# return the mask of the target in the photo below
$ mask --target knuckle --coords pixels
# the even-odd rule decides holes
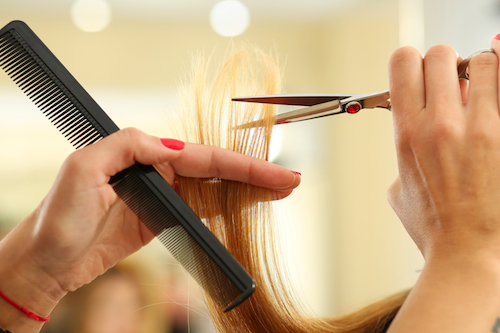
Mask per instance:
[[[442,146],[442,144],[449,145],[455,142],[459,139],[461,135],[461,131],[460,127],[456,122],[438,118],[433,121],[428,127],[418,132],[417,142],[413,142],[417,145],[425,145],[429,144],[433,146],[437,144],[437,145]]]
[[[477,130],[471,132],[470,137],[471,142],[473,142],[476,147],[480,146],[482,147],[487,146],[491,146],[492,142],[491,141],[490,135],[483,131],[477,131]]]
[[[70,154],[66,159],[63,165],[63,169],[68,173],[73,175],[77,175],[81,173],[82,169],[84,169],[85,162],[87,159],[84,154],[85,148],[84,148]]]
[[[120,132],[120,134],[131,139],[139,138],[141,135],[141,131],[137,129],[132,127],[127,127],[129,128],[122,129]]]
[[[132,127],[128,127],[119,131],[117,137],[121,143],[122,144],[126,147],[128,147],[131,151],[136,149],[139,147],[143,146],[146,140],[145,136],[143,132],[137,129]]]
[[[458,135],[458,131],[457,127],[453,122],[440,120],[442,121],[436,121],[436,122],[429,132],[430,138],[440,141],[450,141],[455,139]],[[421,134],[426,135],[425,132]]]
[[[387,199],[391,202],[399,193],[399,191],[401,187],[400,178],[398,177],[388,188],[386,192]]]
[[[479,146],[491,146],[495,145],[496,141],[496,133],[497,131],[496,126],[492,126],[492,124],[485,121],[476,121],[471,123],[468,129],[470,140],[474,145]]]
[[[398,213],[402,210],[402,203],[401,182],[399,176],[389,187],[386,192],[386,198],[388,202],[395,212]]]
[[[209,172],[209,173],[211,176],[212,177],[219,178],[221,174],[221,172],[219,160],[217,156],[217,151],[215,150],[213,150],[210,157]]]

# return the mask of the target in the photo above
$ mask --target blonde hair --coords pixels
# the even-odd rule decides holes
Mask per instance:
[[[407,291],[395,295],[350,314],[328,318],[318,318],[307,315],[292,293],[281,263],[279,250],[275,244],[275,226],[272,211],[272,194],[269,190],[238,182],[219,179],[197,179],[178,177],[180,195],[197,214],[202,217],[207,226],[256,280],[257,288],[254,294],[240,306],[226,314],[208,298],[207,303],[217,332],[240,333],[291,332],[384,332],[406,298]],[[218,72],[210,73],[209,67],[200,56],[196,61],[191,74],[189,86],[184,91],[181,114],[185,132],[177,135],[186,141],[217,146],[262,159],[268,160],[270,142],[276,110],[273,105],[231,102],[232,96],[272,94],[281,93],[281,71],[275,60],[270,56],[254,48],[243,47],[232,51],[227,60]],[[260,121],[261,127],[251,128],[238,126],[256,120]]]

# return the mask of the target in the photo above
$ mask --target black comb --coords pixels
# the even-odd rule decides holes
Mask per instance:
[[[252,294],[255,288],[253,279],[207,228],[196,215],[151,165],[136,164],[112,177],[110,183],[118,195],[139,218],[155,235],[219,306],[228,311],[240,304]],[[20,21],[13,21],[0,30],[0,66],[71,143],[77,148],[91,144],[120,129],[98,105],[69,72],[25,23]]]

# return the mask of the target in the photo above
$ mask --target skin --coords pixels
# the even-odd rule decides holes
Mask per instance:
[[[0,243],[0,258],[9,258],[2,261],[0,267],[0,290],[17,303],[40,316],[47,317],[59,300],[68,293],[90,282],[120,261],[150,242],[154,237],[117,196],[108,182],[111,176],[137,162],[154,165],[169,183],[173,184],[175,174],[190,177],[216,177],[245,182],[272,190],[277,200],[288,195],[300,184],[300,176],[282,167],[260,160],[218,148],[187,143],[182,150],[169,149],[162,144],[159,138],[153,137],[134,129],[125,129],[111,135],[95,144],[74,152],[65,161],[51,190],[34,212],[12,230]],[[29,318],[0,298],[0,326],[15,333],[38,332],[44,324]]]
[[[490,332],[500,311],[500,216],[497,211],[500,200],[500,146],[499,69],[500,41],[495,39],[491,45],[497,54],[482,54],[473,58],[469,65],[470,81],[460,83],[457,77],[457,55],[451,47],[441,45],[429,49],[424,58],[413,48],[403,48],[396,51],[391,58],[389,65],[390,88],[399,170],[399,176],[388,192],[389,201],[425,258],[426,264],[418,281],[389,329],[389,333],[418,332]]]

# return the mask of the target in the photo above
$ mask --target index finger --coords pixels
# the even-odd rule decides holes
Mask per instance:
[[[170,162],[176,173],[182,176],[200,178],[213,178],[213,177],[243,182],[253,185],[281,191],[290,190],[298,186],[300,182],[300,178],[299,174],[278,165],[262,160],[217,147],[205,145],[186,143],[183,151],[180,157]]]
[[[417,122],[411,121],[421,113],[425,107],[425,92],[423,62],[423,58],[419,51],[411,47],[406,47],[396,50],[392,55],[388,65],[390,88],[391,105],[394,121],[395,140],[398,160],[398,165],[403,183],[409,175],[413,175],[416,166],[415,158],[410,143],[410,139],[414,131]]]
[[[419,51],[411,47],[404,47],[395,51],[391,57],[388,67],[390,88],[390,92],[392,109],[396,124],[414,116],[425,108],[425,94],[423,64],[423,58]]]

